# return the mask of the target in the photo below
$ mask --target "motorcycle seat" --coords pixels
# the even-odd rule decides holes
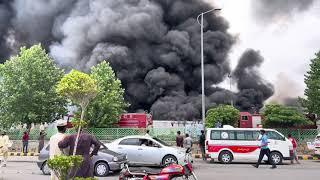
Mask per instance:
[[[134,168],[129,170],[133,173],[142,173],[150,175],[156,175],[160,173],[161,169],[150,168],[146,167],[141,167],[137,168]]]

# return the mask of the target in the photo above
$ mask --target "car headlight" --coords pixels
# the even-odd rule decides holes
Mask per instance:
[[[119,160],[118,157],[113,157],[113,161],[116,162]]]

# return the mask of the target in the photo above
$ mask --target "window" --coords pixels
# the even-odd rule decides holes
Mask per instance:
[[[233,131],[211,131],[211,140],[235,140],[235,132]]]
[[[240,119],[244,120],[248,120],[248,116],[242,116],[242,118]]]
[[[211,131],[211,140],[220,140],[220,138],[221,132],[219,131]]]
[[[140,146],[139,139],[133,138],[128,138],[130,139],[125,139],[120,142],[119,145],[127,145]]]
[[[284,140],[284,137],[282,136],[278,133],[274,131],[267,131],[266,134],[267,135],[269,139],[278,140]]]
[[[237,140],[246,140],[245,137],[245,132],[243,131],[238,131],[237,134]]]

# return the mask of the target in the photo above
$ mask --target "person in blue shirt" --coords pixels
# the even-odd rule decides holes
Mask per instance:
[[[258,168],[261,163],[262,159],[263,159],[264,155],[267,155],[269,162],[272,166],[271,168],[274,169],[276,168],[276,166],[270,156],[270,150],[268,146],[268,138],[266,134],[265,130],[261,129],[263,130],[260,130],[261,137],[260,135],[259,141],[261,141],[260,148],[260,153],[258,161],[255,166],[254,164],[253,166],[257,168]]]

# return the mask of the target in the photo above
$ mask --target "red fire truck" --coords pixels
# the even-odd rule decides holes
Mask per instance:
[[[146,128],[152,125],[152,116],[151,114],[143,113],[127,113],[121,115],[119,120],[118,125],[121,128]]]
[[[255,114],[257,113],[251,114],[248,112],[240,112],[239,123],[239,127],[242,128],[255,128],[262,127],[262,118],[260,114]]]

